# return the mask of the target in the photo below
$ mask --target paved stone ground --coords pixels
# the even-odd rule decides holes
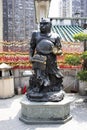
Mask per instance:
[[[70,111],[72,116],[72,120],[71,120],[64,124],[53,124],[49,125],[51,124],[45,125],[31,125],[25,124],[19,120],[20,115],[21,111],[21,107],[20,102],[23,97],[23,95],[17,95],[11,98],[7,99],[0,99],[0,130],[87,130],[87,102],[83,102],[85,98],[87,98],[87,97],[83,97],[82,97],[77,94],[68,94],[67,97],[74,102],[71,103],[71,109]]]

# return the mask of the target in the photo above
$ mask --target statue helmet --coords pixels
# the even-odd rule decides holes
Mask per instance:
[[[50,33],[52,24],[50,19],[46,18],[42,18],[40,22],[40,29],[41,33]]]

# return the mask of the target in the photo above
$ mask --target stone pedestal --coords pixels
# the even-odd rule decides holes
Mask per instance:
[[[68,121],[72,118],[70,114],[70,101],[68,99],[64,98],[62,101],[58,102],[33,102],[29,101],[25,96],[21,102],[21,115],[19,119],[25,123],[30,124],[59,124],[57,123],[61,124],[64,123]]]

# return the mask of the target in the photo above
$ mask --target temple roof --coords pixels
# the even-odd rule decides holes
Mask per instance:
[[[52,31],[58,33],[62,41],[72,42],[76,42],[75,41],[73,37],[74,34],[78,33],[83,32],[83,28],[79,26],[75,25],[53,25],[52,27]]]

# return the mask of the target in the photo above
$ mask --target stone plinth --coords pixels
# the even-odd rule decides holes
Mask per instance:
[[[68,99],[64,98],[62,101],[58,102],[33,102],[29,101],[25,96],[21,102],[21,115],[19,119],[25,123],[30,124],[54,124],[61,123],[61,124],[66,122],[70,120],[72,118],[70,114],[70,101]]]

